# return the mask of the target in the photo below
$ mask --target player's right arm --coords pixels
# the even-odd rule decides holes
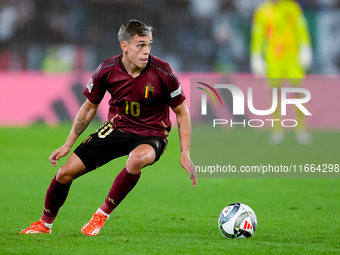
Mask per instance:
[[[250,54],[250,68],[252,73],[256,75],[264,75],[266,71],[266,65],[264,60],[263,49],[265,33],[264,29],[263,16],[263,10],[262,5],[255,10],[253,17],[251,31]]]
[[[256,54],[257,54],[261,55],[262,53],[263,44],[264,36],[264,25],[262,19],[263,19],[262,14],[262,8],[258,7],[255,11],[253,15],[252,21],[251,32],[250,52],[251,55]]]
[[[75,119],[74,120],[72,128],[70,133],[64,145],[59,148],[53,152],[51,156],[49,158],[50,161],[53,166],[57,167],[57,162],[60,158],[65,156],[68,154],[72,147],[75,142],[78,138],[80,136],[90,123],[96,114],[98,109],[99,104],[94,104],[92,103],[88,100],[86,100],[79,110],[77,115]]]
[[[296,17],[297,21],[296,28],[297,35],[299,35],[299,48],[298,61],[301,67],[305,70],[309,68],[312,63],[313,59],[312,49],[311,44],[311,40],[306,19],[301,8],[299,4],[295,2],[292,2],[292,6],[295,8],[292,8],[293,12]]]

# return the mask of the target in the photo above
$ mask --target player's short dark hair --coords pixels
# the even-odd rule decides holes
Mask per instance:
[[[142,22],[138,20],[132,19],[127,22],[121,25],[121,26],[118,33],[118,39],[121,44],[122,41],[126,41],[129,43],[133,37],[137,34],[139,36],[145,36],[152,33],[153,29],[153,27],[148,25],[143,22]]]

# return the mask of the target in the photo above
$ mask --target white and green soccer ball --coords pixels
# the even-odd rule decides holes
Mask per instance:
[[[256,229],[257,225],[257,219],[255,213],[248,205],[241,203],[233,203],[224,208],[219,216],[218,225],[221,232],[226,238],[248,238],[253,235]]]

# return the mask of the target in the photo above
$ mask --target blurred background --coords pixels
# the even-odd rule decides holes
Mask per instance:
[[[141,20],[154,27],[154,42],[151,53],[167,61],[179,75],[195,73],[249,74],[249,52],[252,16],[256,7],[264,1],[261,0],[0,0],[0,84],[2,91],[0,98],[0,125],[25,124],[41,120],[52,124],[60,120],[70,120],[74,117],[81,102],[85,100],[81,95],[82,89],[97,66],[104,60],[121,52],[117,38],[117,33],[121,24],[132,18]],[[307,21],[312,43],[313,57],[313,64],[308,70],[308,75],[337,76],[340,72],[340,0],[298,0]],[[37,105],[26,106],[27,93],[31,93]],[[43,94],[47,105],[40,104]],[[73,98],[67,97],[68,90],[73,94]],[[99,118],[105,118],[104,112]],[[37,110],[27,109],[37,107]],[[28,116],[22,116],[23,112]]]
[[[254,10],[263,0],[78,0],[0,0],[0,71],[31,71],[42,70],[47,72],[68,71],[79,69],[93,71],[101,61],[109,57],[121,53],[116,35],[121,24],[131,18],[139,19],[154,27],[154,43],[152,53],[168,61],[177,72],[187,71],[202,72],[211,72],[216,71],[249,73],[249,48],[251,21]],[[330,75],[337,75],[340,71],[340,16],[340,0],[301,0],[297,1],[301,6],[307,19],[312,41],[314,56],[314,63],[309,72]]]
[[[71,124],[85,98],[82,92],[97,66],[104,60],[121,53],[117,37],[118,28],[129,19],[139,19],[154,27],[152,54],[167,61],[177,73],[188,100],[192,121],[202,119],[200,104],[202,91],[193,86],[198,94],[190,93],[190,79],[195,78],[223,78],[218,82],[238,85],[246,95],[246,88],[254,85],[254,104],[257,109],[270,109],[271,92],[263,79],[253,79],[250,69],[250,48],[252,19],[255,8],[264,0],[0,0],[0,204],[1,212],[0,254],[37,254],[41,253],[56,254],[98,253],[99,244],[103,251],[114,249],[139,254],[166,253],[199,253],[226,254],[226,240],[222,240],[216,225],[220,210],[230,203],[242,201],[254,209],[259,219],[259,232],[247,243],[242,241],[242,251],[261,254],[271,253],[298,254],[339,254],[340,246],[336,215],[340,214],[339,196],[340,192],[339,178],[317,179],[297,179],[288,177],[267,180],[268,176],[259,175],[256,179],[200,179],[197,188],[192,189],[189,178],[179,164],[180,157],[177,131],[173,130],[169,137],[169,145],[160,163],[145,171],[143,179],[119,209],[113,221],[99,241],[77,239],[80,225],[98,205],[98,198],[105,197],[115,175],[125,165],[125,157],[105,166],[93,175],[86,175],[73,185],[67,204],[62,210],[53,238],[25,239],[16,234],[41,213],[45,192],[57,169],[52,167],[48,160],[49,155],[64,142],[71,129]],[[197,166],[211,165],[258,166],[263,165],[304,166],[308,164],[334,166],[339,163],[340,119],[339,83],[340,71],[340,0],[298,0],[307,21],[310,34],[313,57],[304,86],[311,92],[312,98],[306,107],[314,115],[306,121],[314,137],[311,145],[301,145],[296,141],[293,130],[286,131],[284,143],[276,147],[268,143],[270,129],[243,128],[240,124],[231,131],[226,127],[213,129],[193,123],[191,158]],[[208,115],[212,118],[231,119],[231,96],[226,93],[222,93],[223,106],[214,104],[208,96]],[[107,103],[102,102],[94,121],[77,143],[96,130],[107,116]],[[239,251],[239,242],[227,242],[228,248]],[[247,113],[236,121],[261,118]],[[67,161],[66,157],[59,162],[59,167]],[[131,212],[136,212],[137,217],[130,218]]]

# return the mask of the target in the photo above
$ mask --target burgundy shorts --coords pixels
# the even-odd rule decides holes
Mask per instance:
[[[94,133],[87,137],[73,152],[82,160],[88,172],[91,171],[103,165],[116,158],[127,155],[138,146],[142,144],[149,144],[154,148],[156,155],[155,161],[152,164],[159,160],[160,157],[163,153],[166,147],[167,143],[163,138],[156,136],[142,136],[134,134],[129,134],[113,129],[111,124],[106,122],[103,126]]]

